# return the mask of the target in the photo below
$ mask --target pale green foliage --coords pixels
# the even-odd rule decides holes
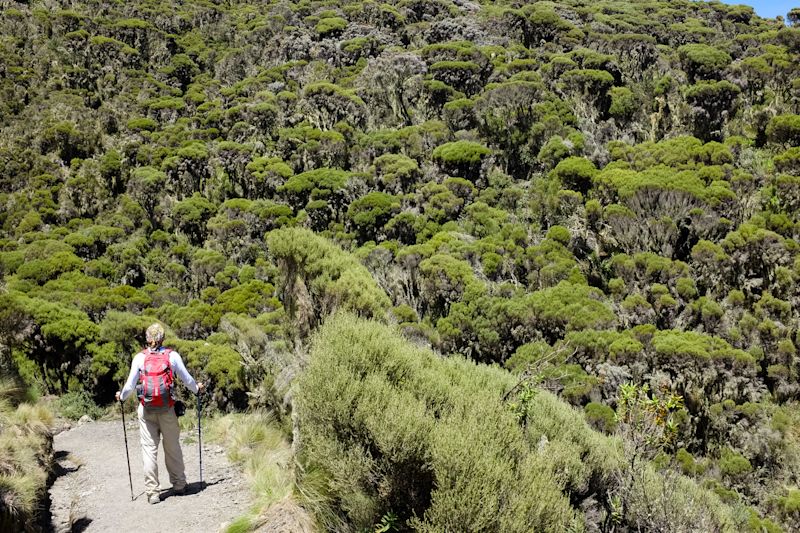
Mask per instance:
[[[280,263],[282,272],[281,289],[287,309],[291,317],[307,323],[319,321],[338,308],[354,311],[369,317],[382,318],[390,307],[390,302],[384,291],[380,289],[365,267],[352,256],[327,240],[307,230],[296,228],[286,228],[269,232],[267,242],[271,254]]]
[[[771,141],[782,144],[787,144],[790,146],[800,146],[800,115],[779,115],[771,119],[767,127],[766,133]]]
[[[634,94],[628,87],[613,87],[609,92],[611,99],[611,104],[609,110],[610,115],[618,119],[628,119],[637,111],[638,103]]]
[[[367,527],[390,509],[422,530],[437,531],[465,527],[471,531],[496,528],[505,531],[551,530],[567,527],[579,518],[561,493],[563,489],[588,490],[587,482],[612,468],[601,449],[613,445],[590,431],[579,415],[547,393],[537,394],[529,408],[527,429],[519,427],[516,417],[500,402],[503,391],[513,385],[509,374],[456,359],[440,360],[431,353],[409,345],[388,327],[340,314],[328,321],[315,338],[307,374],[300,380],[298,402],[305,464],[326,470],[331,501],[341,501],[345,521],[355,527]],[[534,446],[546,436],[550,444],[538,453]],[[336,432],[335,427],[351,429]]]
[[[678,53],[691,75],[701,78],[715,77],[719,76],[721,70],[731,62],[731,56],[726,52],[717,48],[703,44],[688,44],[678,48]]]

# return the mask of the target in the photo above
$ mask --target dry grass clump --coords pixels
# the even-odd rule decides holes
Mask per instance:
[[[305,510],[294,499],[295,479],[291,446],[270,414],[262,412],[245,414],[232,414],[215,420],[210,427],[210,437],[226,446],[229,459],[241,465],[255,498],[251,512],[237,519],[226,529],[230,533],[236,533],[248,531],[297,532],[313,531],[312,521]]]
[[[24,390],[11,380],[3,379],[0,383],[0,531],[14,531],[27,530],[35,523],[43,494],[46,488],[47,476],[52,458],[52,437],[50,427],[53,421],[52,413],[42,404],[21,403],[25,396]]]

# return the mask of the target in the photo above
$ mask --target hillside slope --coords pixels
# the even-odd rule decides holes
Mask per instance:
[[[686,0],[517,2],[448,0],[346,1],[28,1],[0,0],[0,364],[48,394],[87,389],[100,404],[112,398],[147,325],[157,318],[169,327],[168,339],[202,380],[210,380],[213,405],[224,412],[255,405],[273,408],[287,423],[291,402],[283,395],[300,371],[288,361],[305,352],[308,336],[337,308],[396,324],[406,337],[437,352],[504,368],[582,410],[595,430],[618,436],[623,384],[647,385],[656,402],[681,397],[660,464],[683,473],[752,519],[752,526],[796,530],[800,521],[800,362],[797,352],[800,313],[800,31],[796,9],[784,20],[761,20],[749,7]]]

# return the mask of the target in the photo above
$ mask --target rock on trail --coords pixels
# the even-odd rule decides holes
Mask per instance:
[[[131,495],[121,420],[86,423],[54,436],[54,449],[57,461],[57,477],[50,490],[52,525],[56,533],[79,532],[143,532],[198,533],[218,531],[249,508],[250,496],[240,471],[228,461],[221,447],[203,441],[203,488],[199,482],[199,464],[196,434],[182,431],[181,440],[188,485],[184,496],[173,495],[163,457],[163,447],[159,447],[159,475],[162,501],[154,505],[148,504],[144,489],[138,421],[126,419],[127,436],[135,500],[131,502]]]

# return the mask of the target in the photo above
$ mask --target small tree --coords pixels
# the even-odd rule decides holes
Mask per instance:
[[[617,434],[622,440],[623,465],[617,473],[617,493],[611,500],[611,521],[627,523],[637,530],[658,531],[682,531],[687,518],[705,512],[700,501],[683,508],[689,502],[680,495],[670,493],[681,485],[682,478],[676,472],[654,472],[652,461],[660,454],[674,446],[678,431],[674,414],[683,407],[683,399],[679,396],[671,394],[660,397],[651,393],[649,386],[628,383],[620,386],[616,412]],[[655,479],[659,476],[663,478],[656,484]]]
[[[718,79],[722,70],[730,64],[732,60],[731,56],[726,52],[715,47],[703,44],[687,44],[678,49],[679,56],[687,73],[692,81],[699,79]]]
[[[177,203],[173,209],[174,218],[179,229],[184,232],[195,245],[199,245],[205,240],[206,234],[206,222],[216,210],[215,206],[205,198],[194,192],[193,196]]]
[[[800,146],[800,115],[785,114],[773,117],[768,124],[766,130],[767,139],[774,143],[785,146]]]
[[[493,153],[490,149],[478,143],[470,141],[457,141],[444,144],[438,147],[434,150],[432,155],[434,160],[441,166],[443,170],[451,174],[460,176],[474,181],[479,178],[481,165],[485,157]]]
[[[598,173],[597,169],[593,163],[585,158],[579,157],[570,157],[559,162],[551,173],[554,177],[558,178],[563,188],[578,191],[584,194],[591,188],[592,182],[592,178]]]
[[[787,13],[787,19],[791,25],[796,27],[800,25],[800,7],[796,7],[792,9]]]

